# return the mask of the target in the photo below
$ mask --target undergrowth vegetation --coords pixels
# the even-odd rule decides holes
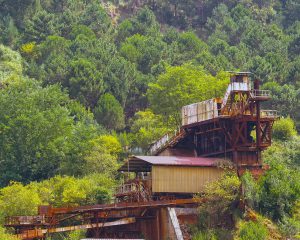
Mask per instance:
[[[259,221],[241,223],[237,236],[232,232],[237,219],[244,219],[238,206],[241,199],[252,209],[275,222],[284,236],[296,238],[299,234],[300,175],[300,140],[299,136],[300,82],[300,3],[294,0],[278,1],[235,0],[225,1],[181,1],[159,0],[148,1],[72,0],[0,0],[0,131],[0,223],[7,215],[35,214],[37,205],[50,204],[57,206],[100,203],[109,202],[119,178],[117,169],[127,156],[134,154],[145,154],[150,144],[168,132],[174,132],[181,124],[180,108],[184,105],[214,97],[222,97],[228,82],[228,70],[254,72],[253,78],[260,79],[262,89],[271,90],[272,100],[265,104],[264,108],[279,110],[282,118],[274,124],[274,143],[263,155],[264,162],[270,166],[261,179],[255,182],[248,173],[241,179],[231,173],[207,189],[206,196],[210,201],[202,209],[195,239],[229,239],[235,237],[248,240],[253,236],[264,239],[264,229]],[[0,239],[7,240],[13,239],[0,228]],[[68,239],[78,239],[81,232],[74,232]],[[243,189],[243,196],[238,194]]]

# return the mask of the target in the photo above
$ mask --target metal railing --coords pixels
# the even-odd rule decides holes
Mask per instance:
[[[45,216],[41,215],[36,215],[38,216],[15,216],[7,217],[5,220],[5,224],[8,225],[24,225],[41,224],[45,224],[46,222]]]
[[[175,130],[174,132],[170,132],[161,137],[160,139],[153,143],[149,149],[149,153],[152,154],[156,153],[157,151],[158,150],[167,144],[173,137],[177,135],[177,133],[181,130]]]
[[[278,112],[279,111],[273,110],[261,110],[261,117],[270,117],[275,118],[279,117]]]
[[[119,194],[123,194],[133,192],[139,191],[137,190],[139,189],[137,184],[135,183],[130,183],[128,184],[124,184],[121,186],[117,188],[116,193]]]
[[[270,90],[251,90],[251,96],[254,97],[270,97],[271,95],[271,94]]]

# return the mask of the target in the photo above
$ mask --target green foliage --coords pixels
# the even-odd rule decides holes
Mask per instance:
[[[281,118],[281,119],[276,121],[273,126],[273,135],[275,139],[284,141],[290,139],[297,134],[297,130],[296,132],[294,121],[290,118],[289,117],[285,118]]]
[[[77,96],[77,97],[84,105],[93,107],[95,106],[99,97],[104,91],[104,87],[103,78],[101,72],[97,70],[96,64],[86,59],[81,58],[72,62],[71,63],[71,73],[72,77],[69,79],[70,91],[70,96],[73,97]]]
[[[289,237],[293,239],[299,239],[300,229],[300,219],[295,217],[286,217],[284,218],[283,218],[279,225],[281,231],[284,235]]]
[[[124,20],[118,27],[117,30],[117,41],[118,43],[122,42],[127,38],[135,34],[146,35],[157,35],[159,31],[159,25],[153,12],[148,8],[143,8],[133,17],[129,19]]]
[[[131,131],[134,135],[134,137],[133,142],[134,146],[140,147],[145,152],[148,148],[150,144],[161,137],[168,131],[167,127],[163,125],[163,121],[161,116],[159,115],[155,115],[151,110],[147,109],[146,111],[141,111],[137,112],[132,120],[133,122],[131,127]]]
[[[287,216],[291,214],[294,205],[300,197],[300,176],[297,170],[290,169],[285,165],[278,163],[273,162],[269,171],[264,175],[260,181],[260,199],[259,208],[262,212],[270,217],[275,220],[280,220]]]
[[[254,209],[256,207],[257,207],[260,200],[259,191],[259,186],[257,182],[249,171],[247,171],[242,175],[241,179],[243,191],[243,196],[245,201],[247,205],[248,206]]]
[[[166,72],[160,75],[156,83],[149,84],[149,88],[147,93],[151,108],[154,112],[154,113],[163,115],[166,119],[175,121],[176,126],[180,126],[181,122],[181,117],[180,110],[182,106],[193,103],[209,99],[214,97],[223,96],[227,86],[228,81],[226,78],[226,74],[222,73],[215,77],[207,73],[203,68],[194,66],[189,64],[175,67],[167,67]]]
[[[3,25],[4,25],[1,29],[1,22],[0,25],[0,29],[2,33],[0,39],[1,39],[0,42],[1,42],[5,45],[11,46],[12,47],[16,47],[20,40],[20,34],[18,28],[16,27],[14,19],[10,16],[7,16],[3,18]]]
[[[194,233],[192,233],[192,240],[228,240],[232,239],[232,234],[230,230],[223,229],[219,228],[214,228],[212,229],[208,229],[200,231],[199,230]]]
[[[20,54],[2,45],[0,45],[0,84],[6,84],[21,76],[22,74],[22,60]]]
[[[69,235],[62,240],[79,240],[84,238],[85,236],[85,232],[87,231],[83,230],[75,230],[77,231],[73,231],[68,234]]]
[[[68,40],[62,37],[54,36],[50,36],[38,46],[37,46],[39,54],[36,60],[38,62],[32,61],[30,61],[30,64],[27,70],[28,73],[34,77],[41,80],[47,84],[59,83],[65,86],[68,82],[68,77],[70,65],[69,63],[70,59],[70,55],[71,51],[70,52],[71,41]],[[44,65],[40,66],[36,63],[43,62]]]
[[[216,240],[218,239],[213,231],[200,231],[196,233],[193,236],[192,240]]]
[[[89,178],[57,177],[53,180],[24,186],[16,184],[11,185],[12,193],[17,189],[26,196],[38,185],[40,201],[60,206],[67,204],[73,205],[106,201],[110,198],[112,185],[107,176],[114,178],[120,159],[128,154],[122,151],[121,146],[132,151],[146,151],[149,145],[164,134],[180,125],[180,108],[184,105],[223,95],[227,84],[226,70],[252,71],[263,84],[263,88],[271,90],[272,100],[266,103],[264,108],[276,109],[286,118],[274,123],[274,134],[275,144],[264,153],[265,161],[272,167],[259,182],[255,183],[247,172],[242,179],[245,199],[248,204],[282,223],[282,229],[291,237],[297,236],[299,218],[295,212],[295,206],[299,201],[299,175],[300,143],[291,118],[299,129],[299,106],[300,68],[299,47],[300,31],[298,2],[293,0],[256,1],[190,1],[167,0],[155,1],[113,1],[115,11],[105,8],[107,1],[43,0],[39,1],[29,0],[0,0],[0,43],[19,50],[23,56],[0,44],[0,158],[0,185],[5,186],[12,180],[26,182],[44,179],[59,174],[79,176],[95,172],[93,179]],[[226,184],[215,186],[208,195],[220,213],[231,211],[230,201],[235,202],[236,195],[229,189],[228,197],[222,189],[230,188]],[[124,130],[125,122],[129,125],[125,132],[114,133],[114,137],[108,136],[96,122],[92,114],[82,107],[78,102],[70,101],[69,96],[79,101],[94,113],[98,122],[110,130]],[[217,213],[212,211],[213,206],[208,206],[203,216],[212,216]],[[217,238],[224,239],[216,232],[212,232]],[[213,225],[211,217],[207,217],[209,225]],[[0,230],[1,240],[7,236]],[[235,180],[227,181],[235,186]],[[11,206],[19,204],[13,200]],[[22,73],[33,79],[23,77]]]
[[[97,105],[94,110],[95,114],[95,118],[96,118],[99,124],[101,124],[107,128],[111,130],[118,130],[123,129],[125,125],[123,108],[113,95],[112,95],[108,93],[103,95],[102,95],[98,101]]]
[[[205,231],[214,228],[220,227],[229,229],[233,227],[233,223],[231,217],[236,208],[237,204],[239,200],[239,191],[241,183],[238,177],[235,172],[229,171],[226,170],[220,179],[207,185],[204,191],[204,195],[200,197],[204,197],[207,201],[200,205],[199,209],[199,216],[197,228],[201,231]]]
[[[4,188],[0,189],[0,223],[3,223],[3,221],[6,216],[22,215],[37,215],[38,205],[52,205],[56,207],[86,205],[107,203],[111,200],[114,188],[116,183],[110,178],[102,174],[94,174],[79,178],[57,176],[41,182],[32,182],[25,186],[20,183],[13,182]]]
[[[286,117],[291,116],[291,118],[297,123],[295,124],[299,124],[299,111],[296,111],[299,109],[300,105],[299,95],[300,93],[300,89],[290,84],[286,84],[282,86],[275,82],[270,82],[263,85],[263,88],[271,91],[272,99],[273,100],[268,103],[265,105],[271,109],[277,109],[282,116]]]
[[[277,163],[279,163],[285,165],[289,168],[294,169],[299,167],[300,151],[300,140],[299,136],[296,136],[291,139],[287,141],[274,141],[273,145],[265,151],[263,156],[266,163],[273,165]],[[281,150],[284,149],[284,151]]]
[[[240,185],[241,183],[238,177],[235,173],[234,173],[229,172],[224,174],[220,180],[213,182],[206,187],[205,192],[205,197],[209,200],[210,204],[214,205],[215,203],[215,210],[213,211],[219,211],[219,213],[221,213],[227,211],[231,207],[233,202],[237,200],[239,192]]]
[[[81,16],[80,23],[89,27],[90,28],[99,35],[104,33],[107,32],[111,25],[111,20],[108,15],[99,2],[95,1],[91,1],[90,5],[89,3],[85,10],[83,15]]]
[[[138,70],[146,74],[150,73],[151,69],[154,65],[158,64],[162,57],[163,51],[165,47],[165,43],[159,38],[155,38],[136,34],[126,39],[125,43],[122,44],[120,51],[123,56],[131,62],[136,64]]]
[[[19,239],[14,236],[7,233],[6,233],[5,229],[0,226],[0,239],[3,240],[15,240]]]
[[[3,223],[4,217],[8,216],[25,215],[33,215],[37,214],[37,207],[42,204],[42,202],[35,188],[33,188],[30,186],[24,186],[20,183],[12,182],[10,185],[4,188],[0,189],[0,222]]]
[[[34,182],[27,186],[34,189],[38,194],[43,204],[48,204],[59,207],[69,205],[69,206],[88,205],[99,203],[105,203],[109,201],[112,197],[113,191],[115,184],[114,180],[102,174],[93,174],[77,179],[73,177],[64,176],[66,177],[57,176],[41,182],[37,183]]]
[[[0,185],[5,185],[11,180],[26,182],[34,180],[38,180],[50,177],[57,173],[61,165],[68,160],[80,160],[83,149],[81,148],[79,152],[71,152],[81,143],[73,141],[76,139],[86,141],[97,134],[97,125],[92,121],[90,116],[80,107],[76,109],[71,107],[71,103],[66,93],[61,92],[59,86],[55,85],[44,88],[36,80],[20,79],[20,81],[9,85],[1,90],[0,100],[1,122],[0,128],[1,148],[1,167],[0,172],[1,176]],[[80,110],[81,112],[71,112],[71,110]],[[78,131],[83,134],[77,135]],[[84,120],[86,124],[82,124]]]
[[[255,239],[259,240],[263,240],[267,239],[268,234],[268,230],[267,229],[263,224],[264,223],[257,221],[259,222],[248,221],[250,222],[243,222],[239,228],[238,237],[239,240],[251,240]]]
[[[119,166],[117,161],[122,151],[121,145],[116,137],[109,135],[102,135],[94,139],[90,142],[91,146],[89,150],[84,158],[86,162],[84,169],[84,173],[93,173],[93,172],[106,174],[109,175],[114,176]]]
[[[283,232],[288,235],[295,234],[297,229],[297,223],[300,219],[296,210],[300,195],[299,178],[300,180],[299,167],[299,146],[300,142],[298,136],[290,140],[282,142],[275,142],[269,149],[265,151],[263,156],[266,164],[269,164],[270,168],[259,180],[258,182],[254,182],[249,173],[244,174],[242,178],[245,199],[248,204],[264,214],[270,217],[277,222],[279,222]]]
[[[55,31],[54,26],[54,14],[46,12],[45,10],[41,10],[39,11],[38,11],[33,15],[31,19],[27,20],[25,29],[25,34],[27,42],[28,41],[35,41],[39,43],[44,40],[50,35],[54,35]]]

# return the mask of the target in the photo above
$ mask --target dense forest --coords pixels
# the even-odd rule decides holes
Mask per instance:
[[[180,125],[180,108],[184,105],[224,95],[228,81],[228,71],[251,71],[254,79],[260,79],[262,88],[272,90],[272,100],[264,107],[280,111],[282,118],[274,124],[274,145],[264,153],[264,161],[270,165],[270,170],[257,182],[247,175],[242,180],[247,190],[246,199],[262,220],[254,223],[242,222],[238,232],[232,234],[238,239],[267,239],[269,229],[264,225],[265,218],[272,220],[280,235],[297,239],[300,235],[300,138],[297,133],[300,129],[300,3],[296,0],[241,0],[196,0],[179,1],[175,0],[131,0],[127,1],[73,0],[0,0],[0,225],[4,222],[4,217],[10,215],[35,214],[38,205],[51,204],[55,206],[104,203],[112,198],[113,190],[121,178],[116,170],[129,154],[146,153],[150,143]],[[224,239],[225,233],[205,224],[194,229],[196,239]],[[210,190],[211,197],[230,199],[237,197]],[[214,189],[230,187],[226,184],[240,184],[239,180],[228,178],[224,180],[224,186],[215,186]],[[0,238],[13,240],[0,226]],[[79,239],[80,233],[72,233],[67,239]],[[229,205],[220,207],[230,211]]]

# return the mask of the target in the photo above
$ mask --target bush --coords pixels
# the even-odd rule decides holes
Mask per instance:
[[[5,217],[15,215],[33,215],[37,214],[37,207],[43,203],[35,188],[29,185],[25,186],[20,183],[12,182],[10,185],[4,188],[0,189],[0,223],[2,223]]]
[[[260,180],[260,197],[259,208],[262,213],[270,217],[276,221],[280,221],[286,216],[291,215],[294,205],[300,197],[300,175],[298,170],[289,169],[283,164],[274,164],[269,171],[266,172],[264,176]]]
[[[253,208],[257,207],[258,204],[260,199],[259,192],[259,186],[249,171],[247,171],[242,175],[241,179],[243,190],[243,196],[246,203],[249,207]]]
[[[285,141],[290,139],[297,134],[294,121],[289,117],[285,118],[282,118],[274,123],[273,128],[273,137],[276,139]]]
[[[264,240],[266,239],[268,235],[268,231],[266,227],[260,222],[256,222],[250,221],[249,222],[245,222],[241,224],[238,234],[238,239],[241,240]]]
[[[210,229],[199,231],[194,232],[192,238],[192,240],[227,240],[232,239],[232,232],[229,230],[224,229],[220,228],[215,228],[217,229]]]
[[[224,228],[230,228],[234,226],[232,217],[236,208],[237,204],[239,200],[239,190],[241,182],[238,177],[235,173],[229,171],[225,173],[219,180],[208,184],[204,192],[204,196],[199,197],[204,197],[207,201],[199,206],[199,214],[198,229],[205,230],[222,226]]]
[[[13,236],[14,235],[11,235],[7,233],[6,233],[5,229],[0,226],[0,239],[3,240],[18,240],[18,238]]]
[[[279,225],[280,229],[281,232],[286,236],[292,238],[296,235],[300,233],[300,222],[299,220],[294,218],[290,218],[286,217],[281,221]]]
[[[213,232],[215,231],[210,230],[212,231],[200,231],[195,234],[192,239],[193,240],[216,240],[218,239],[215,233]]]

